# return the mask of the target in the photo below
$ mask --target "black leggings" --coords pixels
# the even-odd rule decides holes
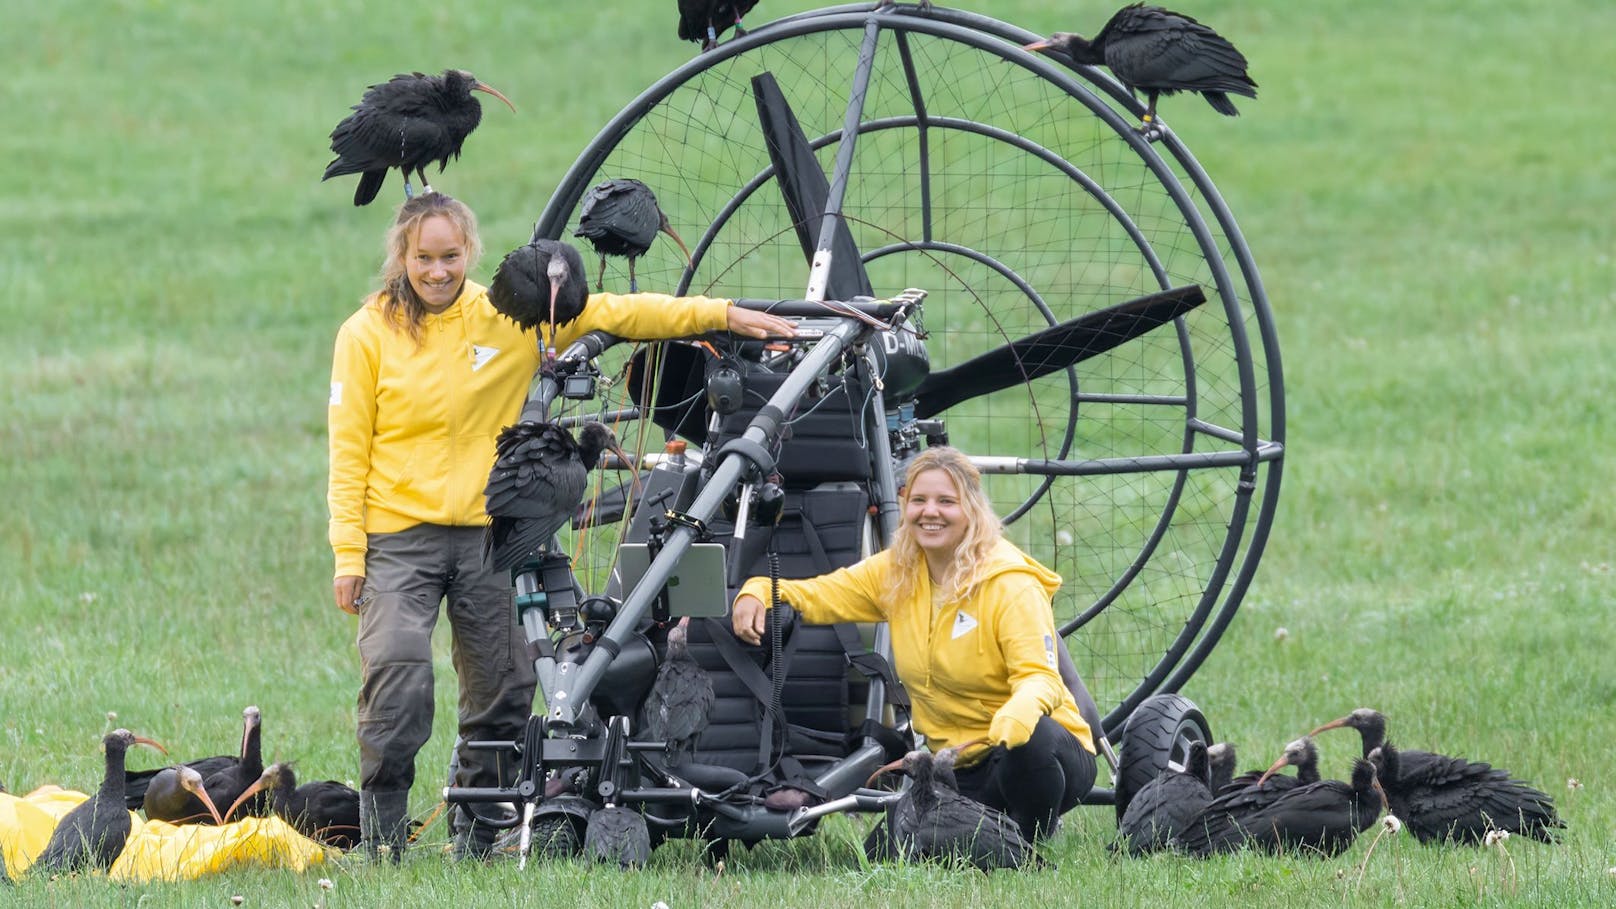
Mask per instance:
[[[1058,818],[1076,805],[1093,786],[1097,773],[1095,757],[1082,746],[1073,734],[1046,715],[1038,720],[1031,738],[1021,746],[1010,749],[997,747],[980,764],[955,772],[962,794],[1004,812],[1015,820],[1029,839],[1043,838],[1054,832]]]

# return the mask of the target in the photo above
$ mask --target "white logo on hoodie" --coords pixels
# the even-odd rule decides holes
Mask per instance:
[[[478,370],[496,355],[500,352],[498,348],[486,347],[473,345],[474,358],[473,367],[474,372]]]
[[[962,611],[957,614],[952,630],[951,639],[957,639],[972,631],[978,626],[978,622],[970,615]]]

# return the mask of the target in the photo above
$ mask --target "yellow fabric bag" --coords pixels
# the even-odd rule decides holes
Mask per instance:
[[[110,879],[129,882],[189,880],[242,867],[286,868],[303,873],[310,865],[324,863],[333,851],[305,837],[279,817],[248,818],[222,826],[174,825],[161,821],[144,821],[132,812],[133,828],[124,850],[109,872]],[[8,871],[15,877],[21,875],[45,849],[57,822],[89,796],[55,787],[45,787],[21,798],[0,793],[0,839]]]

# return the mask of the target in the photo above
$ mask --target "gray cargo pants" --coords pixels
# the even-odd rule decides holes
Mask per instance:
[[[485,568],[481,552],[484,528],[421,525],[393,534],[370,534],[357,643],[363,670],[358,702],[358,737],[362,789],[372,791],[409,791],[415,779],[415,755],[430,739],[434,708],[431,638],[442,601],[452,629],[452,659],[459,681],[458,729],[462,740],[513,740],[519,738],[532,709],[536,683],[533,666],[526,656],[525,637],[515,617],[508,575]],[[511,785],[517,769],[490,752],[461,750],[455,783],[464,786]]]

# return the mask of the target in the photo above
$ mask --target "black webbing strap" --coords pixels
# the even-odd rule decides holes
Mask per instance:
[[[915,747],[913,736],[906,726],[902,733],[895,729],[887,726],[873,719],[866,719],[850,737],[850,750],[865,738],[871,739],[884,747],[888,762],[900,759]]]
[[[886,700],[895,707],[907,713],[911,705],[905,689],[888,661],[881,655],[865,647],[855,625],[851,623],[836,623],[833,627],[850,664],[868,678],[880,678],[886,687]]]
[[[762,671],[741,649],[738,641],[722,623],[712,618],[705,618],[709,637],[726,663],[763,707],[762,732],[759,748],[759,769],[767,767],[770,761],[775,718],[771,706],[773,700],[771,680]],[[795,635],[782,651],[782,661],[788,662],[795,643]]]

